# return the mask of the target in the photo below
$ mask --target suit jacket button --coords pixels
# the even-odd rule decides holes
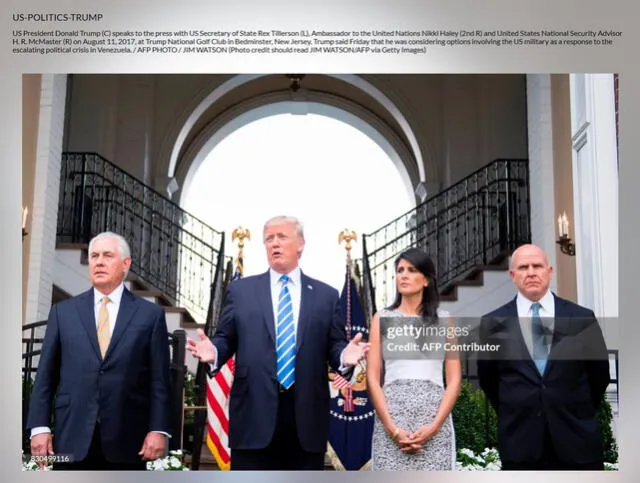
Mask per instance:
[[[540,410],[538,410],[536,414],[536,416],[540,417],[542,414]]]
[[[103,375],[104,373],[103,369],[102,371],[101,369],[99,372],[100,375]]]
[[[543,390],[546,389],[546,385],[545,384],[541,384],[543,385],[541,386]]]

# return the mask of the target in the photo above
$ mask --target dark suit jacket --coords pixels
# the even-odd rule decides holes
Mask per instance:
[[[221,367],[235,353],[235,376],[230,395],[229,422],[229,443],[231,449],[263,449],[271,442],[276,424],[279,398],[276,371],[275,324],[273,313],[269,272],[235,281],[229,287],[217,330],[212,339],[218,353],[217,368]],[[338,369],[340,354],[347,344],[344,323],[340,314],[339,298],[336,290],[326,284],[301,274],[301,299],[296,338],[295,381],[294,393],[297,430],[300,444],[306,451],[319,453],[326,450],[329,427],[329,393],[327,363]]]
[[[555,295],[555,313],[553,338],[545,373],[540,375],[525,344],[520,327],[515,299],[481,318],[480,341],[500,345],[500,350],[489,358],[483,356],[478,359],[478,374],[480,384],[498,415],[498,429],[499,449],[502,460],[515,463],[534,463],[542,456],[547,430],[557,455],[567,463],[588,463],[601,462],[603,457],[601,435],[595,416],[598,406],[610,381],[607,351],[599,325],[592,311]]]
[[[84,460],[91,442],[96,420],[100,417],[103,454],[107,460],[114,462],[140,462],[139,450],[148,431],[170,432],[169,411],[170,393],[168,337],[164,311],[161,307],[135,296],[125,288],[110,344],[103,360],[99,349],[94,309],[94,289],[52,307],[49,317],[31,400],[27,425],[29,429],[40,426],[49,426],[52,407],[54,411],[53,443],[55,453],[72,455],[75,461]]]

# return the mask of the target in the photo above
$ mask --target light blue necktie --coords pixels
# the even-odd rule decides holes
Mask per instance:
[[[295,382],[295,332],[292,301],[290,293],[287,284],[290,278],[286,275],[282,275],[280,280],[283,284],[278,300],[276,332],[277,378],[279,382],[285,389],[289,389]]]
[[[544,333],[544,329],[539,312],[541,307],[540,303],[537,302],[532,304],[531,308],[532,312],[532,326],[533,348],[533,359],[540,375],[543,375],[547,362],[548,353],[545,334]]]

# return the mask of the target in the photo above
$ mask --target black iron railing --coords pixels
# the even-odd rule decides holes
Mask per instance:
[[[396,256],[409,247],[418,247],[428,252],[435,262],[440,289],[444,289],[476,267],[486,265],[530,239],[529,173],[527,160],[501,160],[495,161],[441,192],[429,198],[423,203],[374,232],[363,237],[363,280],[365,288],[372,298],[375,292],[374,307],[386,306],[392,302],[395,291],[393,262]]]
[[[31,395],[39,358],[46,328],[47,320],[37,322],[23,325],[22,330],[23,333],[22,338],[22,427],[23,431],[22,448],[24,453],[30,453],[30,442],[29,435],[26,430],[27,419]]]
[[[186,332],[180,329],[169,334],[168,341],[171,350],[170,371],[171,395],[170,394],[171,433],[172,437],[169,441],[169,449],[180,449],[182,440],[184,395],[186,368],[185,364],[186,342]],[[30,453],[30,444],[29,433],[26,428],[31,394],[37,372],[39,359],[46,329],[47,320],[26,324],[22,328],[22,342],[23,346],[22,353],[22,427],[23,431],[22,448],[25,453]]]
[[[189,310],[197,322],[205,323],[209,293],[224,235],[183,210],[169,199],[141,182],[97,154],[91,153],[64,153],[62,161],[57,233],[57,243],[88,243],[91,237],[102,231],[112,231],[124,236],[130,244],[132,261],[131,271],[148,284],[168,296],[173,303]]]

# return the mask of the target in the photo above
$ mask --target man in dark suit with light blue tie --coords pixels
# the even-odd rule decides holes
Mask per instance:
[[[480,326],[481,342],[500,346],[497,352],[478,355],[478,374],[480,384],[497,413],[499,449],[503,470],[603,470],[603,453],[601,432],[596,419],[596,412],[610,380],[607,349],[598,323],[592,311],[555,295],[549,289],[552,270],[543,251],[535,245],[523,245],[513,252],[510,274],[519,292],[515,299],[483,317]]]
[[[54,463],[54,469],[69,470],[145,470],[146,462],[164,455],[170,425],[169,408],[170,403],[169,352],[168,337],[164,310],[157,305],[135,296],[124,287],[123,281],[131,263],[129,246],[122,236],[107,232],[94,237],[89,244],[89,267],[92,289],[52,307],[48,321],[30,404],[27,426],[31,431],[31,452],[41,460],[47,458]],[[54,432],[49,428],[52,411],[54,415]]]
[[[266,222],[263,234],[270,270],[263,274],[235,281],[230,285],[215,334],[210,340],[199,330],[200,341],[189,339],[187,348],[203,362],[210,364],[215,373],[235,354],[235,375],[230,395],[229,420],[229,441],[232,470],[322,470],[329,432],[329,393],[327,363],[337,369],[346,369],[364,358],[369,344],[359,344],[361,333],[347,343],[344,322],[340,315],[338,292],[329,286],[302,273],[297,264],[305,246],[302,225],[295,218],[280,216]]]

